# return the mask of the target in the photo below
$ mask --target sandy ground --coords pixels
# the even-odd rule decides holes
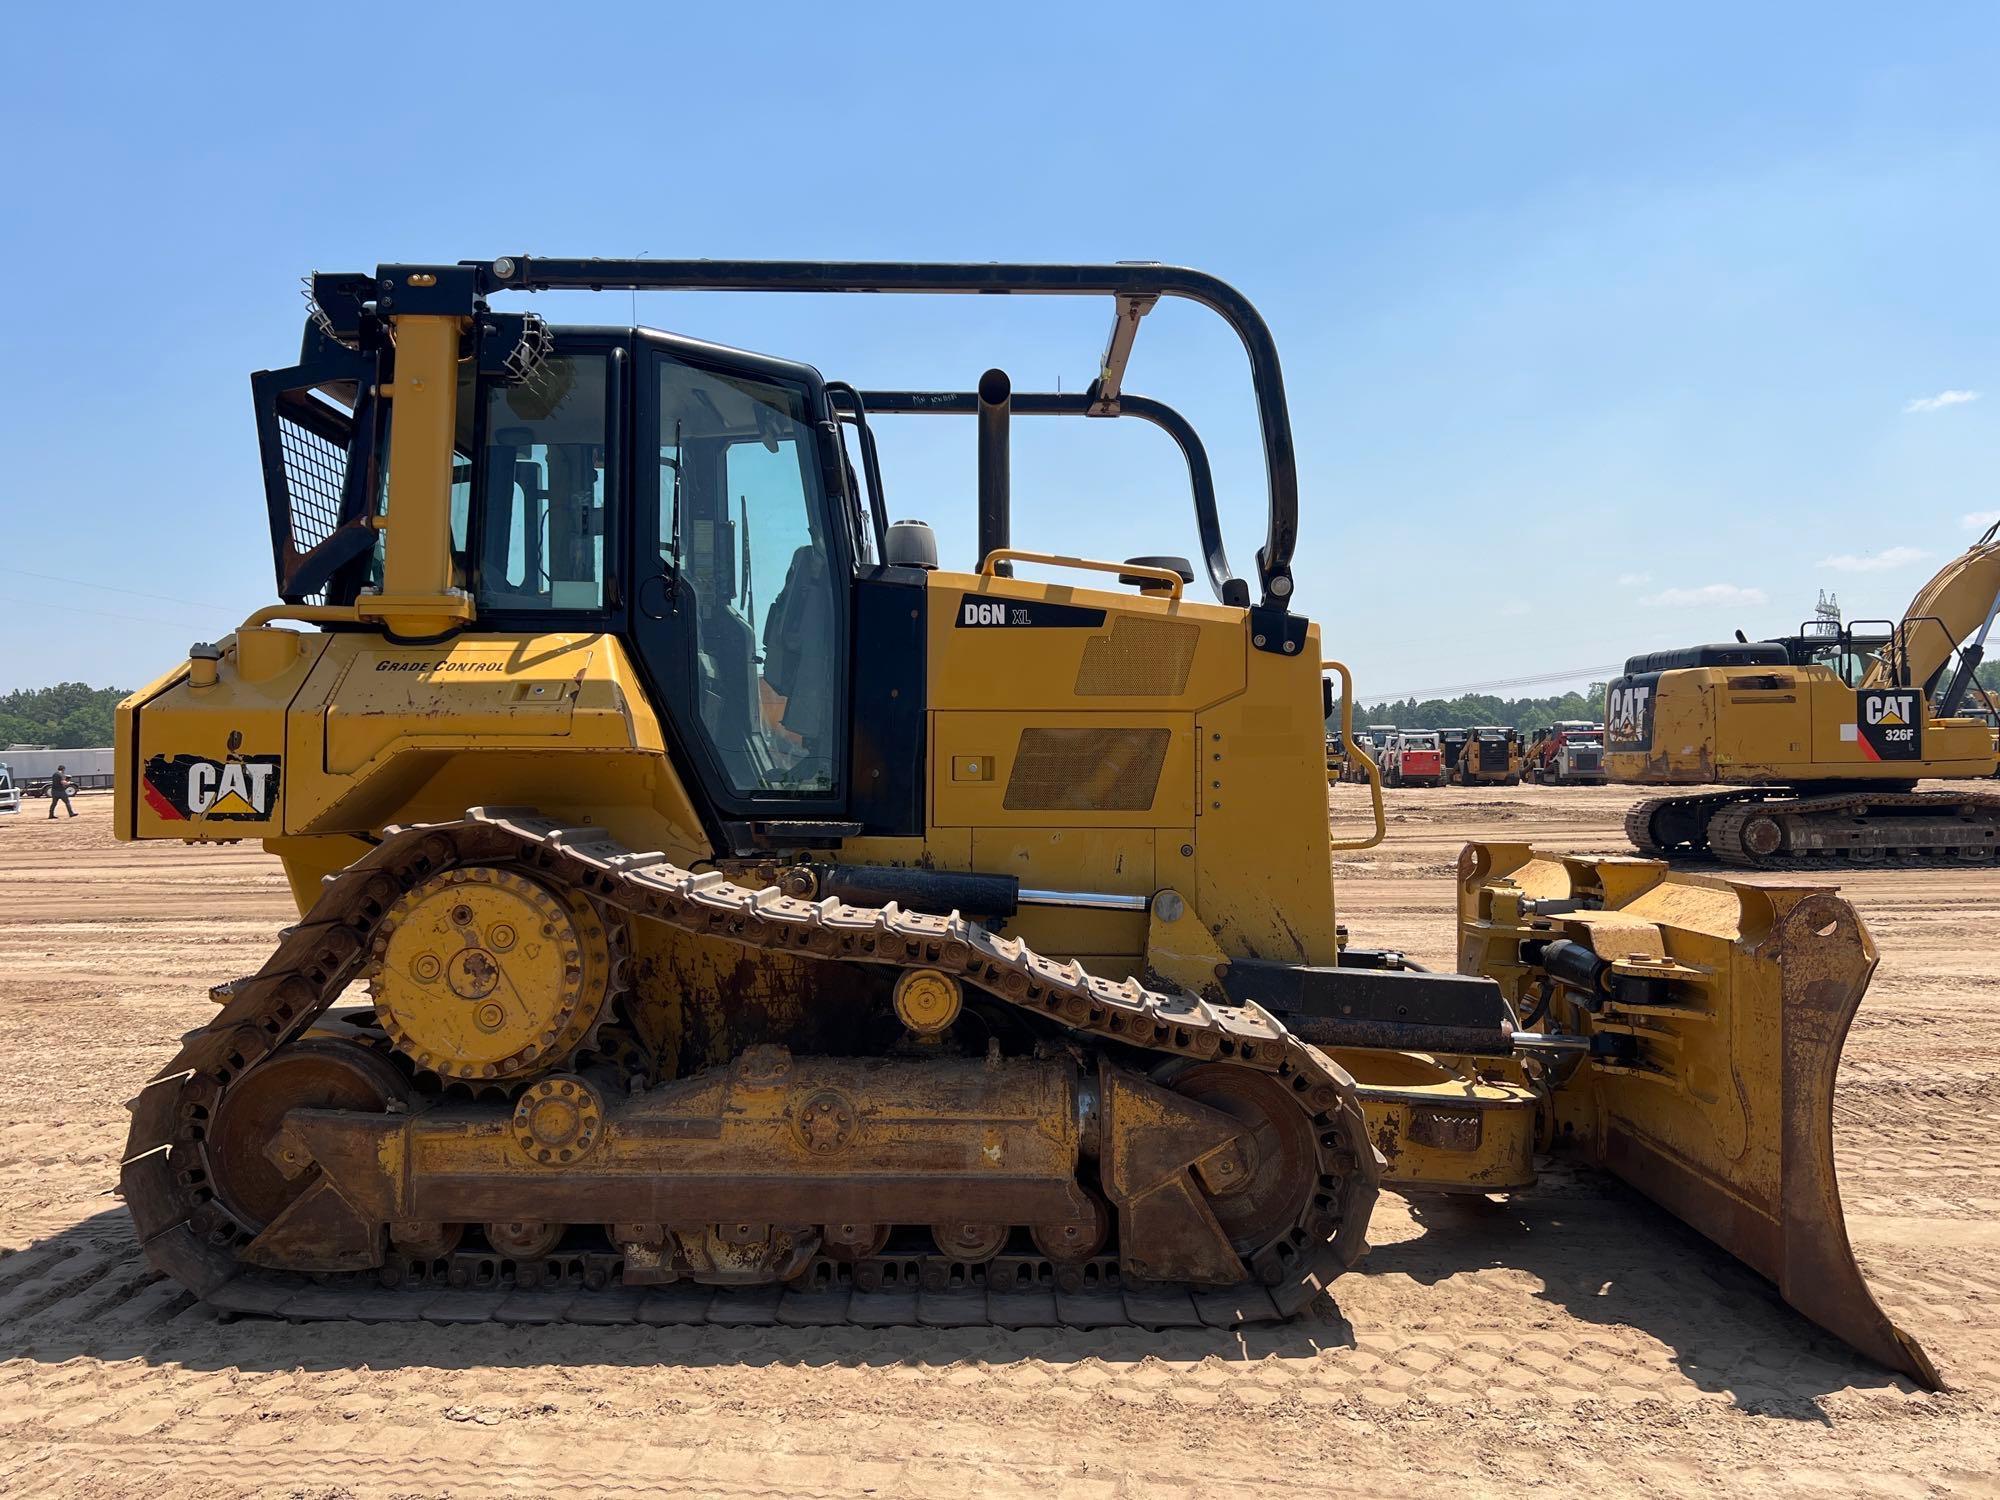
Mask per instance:
[[[123,1101],[209,1008],[207,985],[256,967],[290,912],[277,864],[253,847],[116,846],[108,834],[108,798],[85,797],[78,821],[0,817],[0,1021],[16,1104],[0,1113],[0,1491],[41,1495],[391,1497],[503,1494],[1218,1496],[1747,1491],[1905,1495],[1995,1493],[2000,1423],[2000,873],[1867,871],[1846,881],[1886,956],[1841,1073],[1838,1130],[1847,1213],[1861,1260],[1884,1301],[1928,1346],[1955,1390],[1928,1396],[1864,1364],[1777,1302],[1763,1283],[1613,1181],[1559,1170],[1529,1198],[1438,1205],[1385,1197],[1363,1268],[1338,1284],[1338,1309],[1274,1332],[1216,1333],[517,1328],[220,1322],[147,1273],[111,1187],[124,1134]],[[1450,863],[1468,835],[1615,853],[1625,791],[1529,788],[1392,792],[1392,843],[1342,864],[1342,914],[1357,936],[1449,964]],[[1340,789],[1342,822],[1361,814],[1355,788]]]

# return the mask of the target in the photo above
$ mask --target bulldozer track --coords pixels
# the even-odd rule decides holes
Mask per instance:
[[[120,1186],[149,1263],[220,1310],[307,1320],[570,1323],[862,1324],[1231,1326],[1292,1317],[1360,1256],[1380,1173],[1350,1077],[1264,1011],[1097,977],[961,918],[784,896],[775,886],[756,890],[623,847],[597,826],[570,827],[523,809],[472,809],[456,823],[390,827],[370,853],[326,880],[319,898],[256,974],[221,988],[222,1009],[135,1098]],[[1002,1256],[979,1268],[896,1252],[847,1263],[821,1257],[793,1282],[740,1288],[685,1283],[623,1287],[616,1252],[557,1255],[527,1271],[492,1252],[462,1251],[427,1262],[394,1256],[383,1271],[313,1276],[248,1267],[238,1255],[255,1235],[215,1192],[206,1156],[206,1127],[224,1093],[266,1057],[304,1034],[369,963],[371,936],[397,899],[421,881],[456,865],[502,861],[553,879],[626,916],[816,960],[943,970],[1075,1034],[1161,1056],[1240,1066],[1273,1076],[1314,1124],[1315,1182],[1291,1227],[1248,1259],[1254,1280],[1231,1288],[1121,1284],[1112,1258],[1059,1267],[1034,1256]]]

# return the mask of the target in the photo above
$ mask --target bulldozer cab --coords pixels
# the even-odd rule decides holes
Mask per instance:
[[[811,367],[639,329],[554,329],[529,375],[460,361],[452,457],[451,576],[487,629],[614,631],[629,639],[648,686],[686,733],[683,749],[718,817],[844,814],[850,592],[871,540],[850,489],[823,379]],[[386,467],[378,460],[391,435],[365,371],[342,383],[325,377],[357,357],[321,339],[315,364],[260,376],[260,416],[277,449],[266,477],[281,598],[342,606],[383,588],[386,531],[393,526]],[[370,544],[345,556],[350,535]]]

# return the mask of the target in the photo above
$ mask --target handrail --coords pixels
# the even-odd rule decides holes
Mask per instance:
[[[1197,528],[1209,580],[1220,603],[1244,608],[1251,602],[1247,583],[1233,575],[1223,542],[1211,464],[1199,434],[1184,415],[1166,403],[1129,392],[1119,395],[1115,413],[1105,413],[1088,393],[1013,392],[1010,397],[1011,414],[1018,416],[1071,415],[1095,418],[1110,415],[1134,417],[1158,427],[1174,439],[1187,464]],[[972,415],[979,409],[975,392],[871,390],[859,394],[869,415],[939,414]]]
[[[257,628],[279,619],[287,619],[303,623],[354,623],[362,619],[355,605],[327,605],[277,604],[259,608],[243,621],[238,630]]]
[[[1354,697],[1352,677],[1348,667],[1339,661],[1327,660],[1321,663],[1321,672],[1332,671],[1339,675],[1342,687],[1341,738],[1346,755],[1358,758],[1365,771],[1371,794],[1375,830],[1372,836],[1357,840],[1331,840],[1330,848],[1338,853],[1370,848],[1382,843],[1386,836],[1386,824],[1380,767],[1353,737],[1353,711]]]
[[[1296,454],[1278,353],[1267,323],[1246,296],[1219,278],[1189,268],[1153,263],[1077,264],[860,262],[675,259],[572,259],[519,256],[462,263],[455,276],[469,276],[481,296],[505,291],[574,290],[684,290],[837,293],[1104,295],[1122,299],[1168,296],[1195,301],[1221,316],[1238,336],[1248,359],[1260,424],[1268,487],[1266,541],[1256,554],[1264,608],[1287,607],[1294,590],[1291,566],[1298,530],[1298,480]],[[378,267],[377,284],[403,287],[409,267]]]
[[[1170,597],[1176,601],[1181,600],[1184,582],[1180,574],[1171,569],[1138,563],[1118,563],[1009,548],[995,548],[983,561],[979,572],[982,577],[998,577],[997,565],[1003,562],[1028,562],[1042,565],[1110,573],[1125,578],[1142,578],[1156,580],[1170,585]]]

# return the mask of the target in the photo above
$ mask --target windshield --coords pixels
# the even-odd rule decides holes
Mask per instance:
[[[695,367],[663,353],[657,357],[660,492],[658,555],[676,581],[676,605],[693,626],[699,721],[737,793],[818,792],[830,789],[840,709],[835,655],[837,602],[823,517],[814,435],[803,391],[788,384]]]

